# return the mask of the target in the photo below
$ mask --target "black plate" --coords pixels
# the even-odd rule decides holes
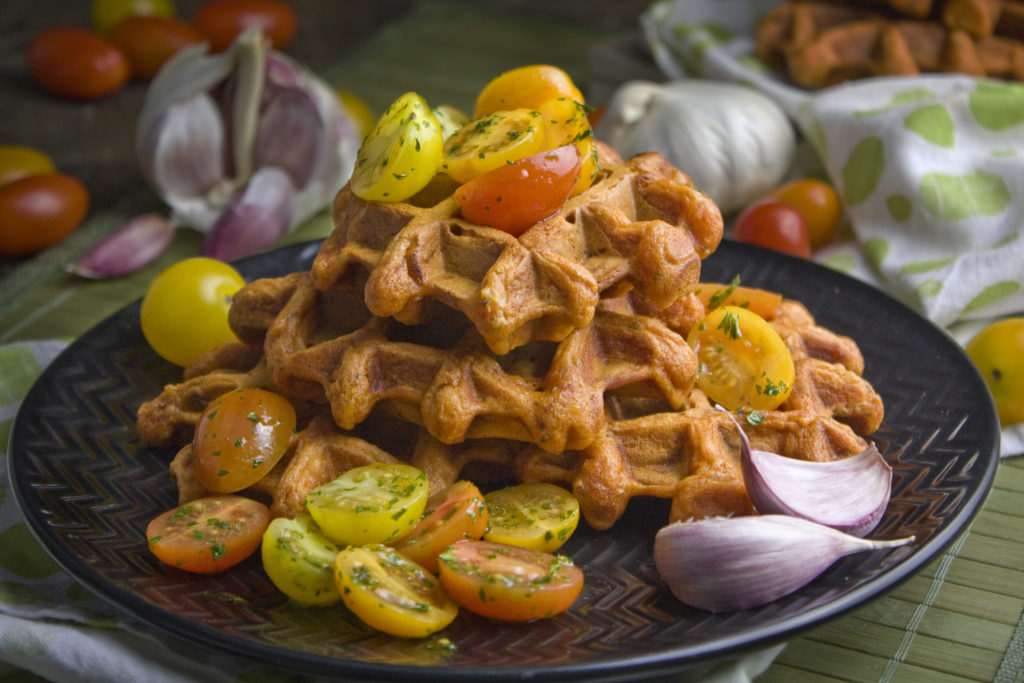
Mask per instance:
[[[727,281],[739,273],[745,284],[771,289],[804,302],[824,326],[858,340],[866,360],[866,375],[886,401],[886,419],[873,438],[894,468],[892,503],[873,537],[917,536],[914,546],[846,557],[800,591],[763,607],[736,614],[715,615],[686,607],[674,599],[658,576],[652,561],[653,530],[668,518],[664,501],[635,501],[614,529],[600,533],[582,527],[564,549],[585,571],[586,587],[573,608],[558,617],[525,625],[502,625],[463,615],[443,633],[456,647],[447,649],[439,639],[399,640],[364,629],[342,608],[300,609],[284,601],[253,558],[218,576],[198,577],[159,564],[146,549],[144,529],[153,516],[177,503],[167,471],[168,453],[141,445],[133,426],[137,406],[181,374],[150,351],[140,332],[138,303],[127,307],[81,337],[50,365],[25,399],[11,435],[10,470],[15,495],[33,531],[60,565],[87,587],[135,617],[194,644],[216,648],[296,672],[371,678],[477,680],[623,677],[676,671],[784,639],[873,598],[919,570],[962,531],[981,505],[993,479],[998,457],[999,429],[991,398],[970,360],[947,335],[898,302],[861,283],[813,263],[726,241],[704,266],[705,281]],[[241,262],[238,267],[248,278],[309,269],[317,244],[295,245]]]

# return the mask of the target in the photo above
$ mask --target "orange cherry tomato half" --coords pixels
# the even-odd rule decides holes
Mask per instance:
[[[263,534],[270,522],[269,508],[258,501],[238,496],[225,495],[199,499],[164,512],[149,523],[146,534],[150,550],[162,562],[189,572],[205,574],[217,573],[235,565],[249,557],[261,544]]]
[[[526,621],[553,616],[569,608],[580,594],[584,580],[583,572],[565,556],[480,540],[466,540],[455,543],[441,555],[439,577],[442,585],[453,600],[470,611],[485,617],[506,621]]]
[[[700,283],[694,293],[704,305],[705,309],[708,313],[721,306],[735,306],[747,309],[768,321],[773,319],[782,300],[781,294],[761,289],[743,286],[736,284],[708,283]]]
[[[829,243],[835,235],[842,221],[843,209],[836,192],[828,183],[814,179],[802,179],[787,183],[774,191],[771,196],[791,204],[800,212],[806,221],[811,250],[818,249]]]
[[[565,71],[554,66],[546,65],[532,65],[517,68],[503,73],[491,80],[479,93],[474,106],[474,117],[478,118],[496,111],[522,108],[537,109],[544,103],[555,98],[566,97],[580,103],[584,101],[582,94]]]
[[[44,173],[24,177],[0,186],[0,254],[7,256],[27,256],[59,243],[80,224],[88,211],[89,199],[87,191],[80,181],[72,176],[62,173]]]
[[[482,538],[487,528],[489,518],[483,495],[473,483],[464,480],[457,482],[430,497],[419,522],[407,535],[392,544],[397,551],[426,569],[434,573],[438,572],[438,556],[450,545],[460,540]]]
[[[777,251],[809,259],[811,252],[807,224],[800,212],[790,204],[774,198],[766,198],[752,204],[742,211],[735,221],[734,236],[736,240],[765,247]]]
[[[117,24],[111,31],[108,37],[126,56],[131,68],[131,75],[135,80],[144,82],[152,79],[165,62],[186,46],[203,43],[203,35],[190,24],[172,17],[143,16],[130,16]]]
[[[297,30],[298,19],[294,9],[285,3],[274,0],[213,0],[201,6],[194,18],[194,25],[210,42],[212,52],[218,52],[226,50],[240,33],[251,27],[259,28],[263,34],[269,38],[273,48],[280,50],[290,44]]]
[[[517,236],[537,222],[554,214],[570,195],[582,168],[582,158],[577,147],[570,144],[510,163],[476,177],[455,190],[455,197],[464,218],[476,224],[490,226]]]
[[[255,483],[273,468],[289,448],[296,426],[296,413],[289,400],[278,394],[258,388],[244,388],[229,392],[210,403],[197,424],[193,442],[194,468],[196,479],[208,490],[219,493],[229,493],[239,491]]]
[[[75,100],[88,100],[102,98],[120,89],[129,79],[129,65],[124,55],[113,43],[86,29],[60,26],[47,29],[35,36],[27,48],[26,59],[28,69],[33,78],[47,91],[60,97]]]

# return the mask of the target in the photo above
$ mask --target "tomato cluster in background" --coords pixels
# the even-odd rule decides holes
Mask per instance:
[[[843,220],[843,208],[833,187],[826,182],[811,178],[805,178],[789,182],[776,189],[768,196],[751,204],[738,215],[734,223],[733,237],[739,241],[754,244],[785,253],[809,259],[814,250],[822,248],[833,240]]]
[[[238,34],[248,27],[259,27],[275,49],[281,49],[290,43],[296,33],[297,17],[291,6],[276,0],[212,0],[200,7],[191,23],[178,18],[172,0],[95,0],[92,7],[92,27],[56,26],[43,31],[32,40],[26,51],[26,65],[34,80],[49,93],[69,100],[94,100],[118,92],[131,79],[146,82],[152,79],[167,60],[186,46],[206,42],[214,52],[226,49]]]

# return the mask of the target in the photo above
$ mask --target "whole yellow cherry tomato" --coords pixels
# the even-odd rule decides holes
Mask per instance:
[[[147,16],[168,18],[175,16],[175,8],[171,0],[94,0],[92,7],[92,24],[95,31],[101,35],[107,33],[123,20],[131,16]]]
[[[56,168],[51,158],[43,152],[33,148],[19,145],[1,145],[0,150],[0,186],[30,175],[35,175],[55,172]]]
[[[993,395],[1001,423],[1005,426],[1024,422],[1024,317],[1013,317],[997,321],[982,329],[966,346],[967,353],[979,369]]]
[[[234,339],[234,334],[228,324],[228,313],[232,297],[245,283],[241,275],[230,265],[212,258],[194,257],[174,264],[156,276],[149,286],[142,301],[140,313],[142,331],[149,344],[164,359],[181,366],[188,366],[202,353],[217,344]]]

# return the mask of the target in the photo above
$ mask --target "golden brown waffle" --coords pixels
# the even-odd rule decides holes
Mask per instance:
[[[755,35],[758,56],[768,63],[785,70],[798,86],[814,89],[864,77],[944,72],[1018,80],[1024,80],[1024,40],[1022,3],[996,2],[989,0],[948,0],[942,3],[927,3],[927,8],[890,3],[897,11],[879,11],[862,3],[832,2],[786,2],[773,9],[759,23]],[[908,19],[907,16],[922,16],[929,20]]]
[[[258,386],[278,391],[301,403],[329,403],[335,421],[342,429],[353,429],[381,404],[446,443],[492,437],[530,442],[552,452],[585,447],[601,429],[604,419],[603,399],[607,392],[659,397],[675,408],[683,405],[696,373],[696,358],[684,339],[657,320],[599,311],[586,326],[573,330],[560,342],[532,342],[500,357],[490,351],[470,326],[451,347],[426,344],[422,328],[412,330],[394,321],[363,315],[360,298],[316,289],[308,276],[288,277],[251,283],[235,300],[231,321],[243,327],[246,338],[257,341],[261,321],[270,320],[267,302],[284,302],[263,333],[264,359],[247,372],[220,369],[169,387],[139,410],[140,433],[146,442],[164,445],[191,432],[206,403],[227,390],[243,386]],[[363,326],[352,329],[336,322],[365,319]],[[417,332],[420,339],[412,342],[409,332]]]
[[[713,202],[694,187],[687,176],[658,155],[644,154],[625,161],[601,144],[602,171],[592,187],[567,202],[557,214],[533,227],[517,239],[499,230],[472,224],[459,218],[452,180],[440,174],[425,190],[406,202],[378,203],[358,199],[346,188],[339,193],[334,205],[335,230],[325,241],[312,267],[313,282],[324,292],[365,277],[365,301],[372,314],[412,325],[429,319],[425,312],[434,300],[465,314],[494,353],[503,354],[533,340],[558,341],[590,321],[600,296],[617,288],[636,287],[661,306],[670,304],[681,292],[690,291],[697,284],[701,259],[715,250],[722,236],[722,216]]]

